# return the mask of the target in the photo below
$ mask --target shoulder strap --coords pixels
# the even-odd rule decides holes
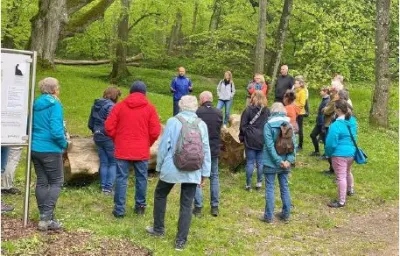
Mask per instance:
[[[264,107],[262,105],[260,109],[250,122],[250,125],[253,125],[259,117],[260,116],[262,111]]]
[[[357,150],[358,150],[358,147],[356,142],[351,131],[350,127],[348,125],[347,128],[349,132],[353,143]]]

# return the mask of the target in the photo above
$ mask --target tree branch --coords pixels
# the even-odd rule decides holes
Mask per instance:
[[[162,14],[158,13],[148,13],[143,15],[135,21],[134,22],[131,26],[129,26],[128,32],[129,32],[139,23],[144,19],[147,17],[153,16],[155,15],[159,16]]]
[[[95,0],[67,0],[67,11],[69,16],[73,15],[75,13],[87,5],[93,2]]]
[[[115,0],[101,0],[100,2],[88,11],[82,15],[81,15],[77,18],[73,19],[72,18],[64,28],[60,35],[61,40],[67,37],[71,37],[78,33],[84,32],[87,27],[92,23],[104,17],[104,14],[107,9]]]

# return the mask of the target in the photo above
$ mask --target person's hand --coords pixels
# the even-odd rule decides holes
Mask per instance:
[[[285,165],[284,163],[286,169],[290,168],[291,167],[291,163],[289,161],[285,161]]]
[[[201,182],[200,186],[202,189],[205,185],[206,179],[207,178],[202,176],[201,178]]]
[[[192,92],[193,88],[192,90],[192,86],[189,86],[188,88],[189,92]]]
[[[285,165],[285,161],[281,161],[280,166],[280,167],[285,169],[286,168]]]

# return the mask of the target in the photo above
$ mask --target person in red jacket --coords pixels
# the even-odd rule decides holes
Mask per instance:
[[[122,101],[114,106],[105,123],[105,128],[107,135],[111,137],[115,146],[115,150],[114,154],[117,162],[116,185],[115,190],[113,215],[116,217],[124,217],[125,213],[127,182],[129,174],[129,167],[132,162],[135,173],[135,207],[134,211],[139,215],[143,215],[145,211],[146,201],[148,161],[150,157],[150,148],[157,139],[161,131],[161,126],[158,115],[154,106],[150,103],[146,97],[146,85],[141,81],[135,81],[130,88],[130,95]]]
[[[246,105],[247,107],[250,103],[250,99],[254,92],[259,90],[263,93],[266,98],[268,94],[268,87],[267,83],[266,83],[263,75],[261,74],[255,74],[253,78],[253,81],[250,82],[247,87],[247,91],[248,93],[246,101]]]

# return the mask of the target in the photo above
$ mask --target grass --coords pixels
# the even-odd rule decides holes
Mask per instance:
[[[392,88],[390,104],[390,130],[379,129],[370,127],[367,122],[372,97],[370,86],[350,85],[350,93],[359,123],[359,145],[368,153],[369,161],[367,165],[354,165],[353,170],[357,195],[350,199],[346,207],[339,210],[328,209],[325,204],[336,196],[336,186],[331,177],[323,176],[320,171],[327,168],[327,163],[307,156],[312,150],[312,145],[308,135],[312,130],[315,119],[314,114],[305,120],[305,143],[303,152],[297,157],[298,167],[293,170],[290,180],[290,187],[293,207],[291,223],[287,225],[277,222],[273,225],[265,225],[256,219],[264,212],[265,200],[263,192],[248,193],[244,191],[245,176],[243,170],[234,174],[224,168],[220,169],[221,194],[220,209],[221,214],[217,219],[209,216],[209,190],[205,188],[204,217],[193,219],[190,231],[188,247],[181,255],[258,255],[263,254],[284,255],[291,254],[300,255],[333,253],[337,254],[358,255],[365,248],[381,248],[382,244],[360,240],[350,241],[342,240],[338,251],[332,251],[332,240],[314,234],[321,231],[327,232],[350,221],[352,216],[361,215],[376,207],[397,205],[399,189],[398,176],[398,134],[392,130],[398,130],[398,88]],[[179,210],[179,185],[176,185],[169,196],[166,217],[166,226],[167,234],[165,239],[158,239],[146,235],[144,228],[152,224],[153,194],[158,177],[150,177],[147,196],[148,206],[145,217],[138,217],[133,214],[134,176],[129,179],[127,202],[127,216],[123,219],[115,219],[111,214],[113,205],[112,198],[99,194],[99,182],[80,188],[64,187],[57,205],[57,217],[61,219],[68,230],[89,230],[100,236],[124,238],[153,251],[155,255],[174,255],[173,242],[175,237]],[[53,76],[59,79],[61,84],[61,95],[68,127],[71,133],[85,136],[90,135],[87,126],[87,119],[94,99],[100,97],[107,86],[106,76],[110,70],[110,66],[88,67],[75,67],[59,66],[57,71],[38,73],[38,80],[47,76]],[[169,91],[169,83],[175,72],[138,68],[131,68],[132,80],[141,79],[148,85],[149,99],[156,107],[162,121],[165,122],[172,113],[172,100]],[[215,93],[217,80],[194,75],[190,75],[193,81],[196,95],[203,90],[209,90]],[[26,238],[21,241],[10,241],[5,243],[4,250],[9,253],[25,250],[28,244],[33,249],[41,242]],[[235,79],[238,90],[233,109],[233,113],[240,113],[244,108],[246,79]],[[16,210],[11,214],[16,217],[22,216],[22,206],[23,200],[21,196],[5,197],[6,202],[16,206]],[[16,186],[22,188],[26,161],[22,160],[17,173]],[[310,108],[315,114],[319,101],[316,91],[310,90]],[[34,195],[32,190],[30,217],[37,221],[38,215]],[[276,192],[276,212],[280,210],[281,204],[277,187]],[[124,96],[128,95],[128,87],[121,86]]]

